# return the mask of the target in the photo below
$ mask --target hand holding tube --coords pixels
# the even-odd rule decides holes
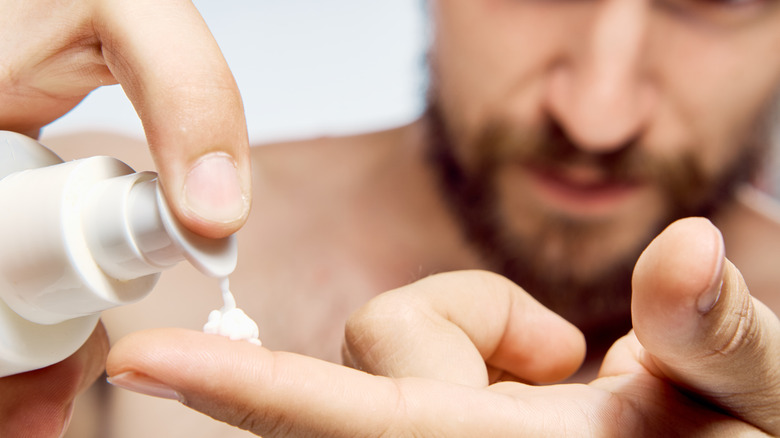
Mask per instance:
[[[94,89],[104,85],[120,83],[140,115],[165,194],[176,217],[190,230],[208,237],[223,237],[236,231],[245,221],[249,211],[251,182],[247,135],[241,98],[232,74],[206,25],[191,2],[178,0],[158,1],[77,0],[73,1],[32,0],[2,0],[0,4],[0,51],[3,61],[0,71],[0,128],[36,137],[40,129],[69,111]]]

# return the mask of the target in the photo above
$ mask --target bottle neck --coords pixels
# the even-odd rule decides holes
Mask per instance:
[[[162,220],[159,205],[156,174],[149,172],[128,174],[104,180],[95,185],[88,193],[83,204],[82,221],[85,236],[93,257],[102,270],[112,277],[123,281],[130,280],[165,270],[185,259],[184,250],[171,239]]]

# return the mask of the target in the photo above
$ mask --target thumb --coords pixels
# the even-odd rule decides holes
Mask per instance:
[[[738,269],[724,257],[725,250],[721,234],[708,220],[700,218],[690,218],[673,223],[651,243],[639,259],[634,272],[633,283],[632,315],[636,336],[649,354],[646,365],[691,393],[774,435],[780,434],[780,371],[780,322],[775,314],[760,302],[752,298]]]

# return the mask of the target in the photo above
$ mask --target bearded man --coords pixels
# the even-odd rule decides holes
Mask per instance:
[[[342,138],[326,138],[252,148],[254,211],[241,232],[240,265],[230,281],[244,310],[259,321],[266,349],[179,329],[156,329],[126,336],[111,349],[107,369],[112,384],[138,393],[179,400],[191,408],[262,436],[389,436],[688,435],[780,434],[780,363],[779,296],[780,226],[771,203],[753,188],[769,150],[771,125],[780,85],[780,4],[774,1],[620,0],[577,2],[526,0],[452,0],[428,2],[434,33],[429,56],[431,76],[427,110],[420,120],[397,129]],[[113,44],[100,60],[129,91],[140,111],[171,203],[187,225],[204,235],[218,236],[235,230],[246,218],[246,157],[241,138],[213,120],[235,122],[235,106],[210,120],[165,96],[171,88],[151,86],[172,79],[173,66],[157,78],[111,56],[128,46]],[[121,392],[113,396],[112,436],[241,436],[244,432],[184,414],[185,408]],[[152,301],[105,317],[114,335],[138,329],[131,324],[169,325],[171,303],[186,300],[194,309],[211,301],[197,276],[185,269],[171,275]],[[227,165],[201,173],[194,157],[222,150],[235,159],[236,176]],[[96,364],[104,357],[95,339],[70,362]],[[14,392],[29,395],[41,377],[3,381]],[[150,65],[151,54],[129,58],[138,66]],[[201,71],[225,73],[219,61]],[[535,386],[567,379],[588,383]],[[176,118],[161,113],[165,104],[177,109]],[[178,320],[176,326],[195,326],[199,321]],[[231,91],[233,86],[194,89]],[[342,357],[351,368],[334,365]]]

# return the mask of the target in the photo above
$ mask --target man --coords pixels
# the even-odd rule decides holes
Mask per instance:
[[[778,359],[780,332],[776,315],[746,293],[735,262],[753,296],[778,310],[776,260],[780,228],[745,184],[755,178],[768,144],[768,124],[780,84],[780,67],[773,54],[780,36],[780,10],[775,2],[626,1],[564,2],[454,0],[429,3],[435,30],[430,59],[432,73],[429,110],[421,121],[387,132],[258,148],[253,151],[255,210],[241,233],[240,265],[232,280],[241,306],[258,320],[266,346],[336,360],[346,317],[378,293],[424,279],[374,299],[349,321],[345,357],[349,364],[387,379],[299,356],[269,351],[192,332],[160,330],[126,336],[110,353],[107,371],[113,384],[137,391],[183,401],[190,407],[265,436],[293,434],[359,436],[411,434],[457,436],[565,434],[627,435],[780,433]],[[569,377],[583,360],[585,344],[579,331],[504,279],[472,267],[504,273],[543,304],[581,328],[592,354],[580,379],[589,382],[600,363],[600,378],[588,385],[528,386],[510,381],[549,382]],[[674,223],[643,254],[629,283],[639,254],[674,218],[708,214],[724,237],[708,221],[692,219]],[[191,304],[201,279],[181,279],[191,283],[163,285],[185,291]],[[634,332],[618,340],[602,363],[603,350],[628,331],[633,319]]]

